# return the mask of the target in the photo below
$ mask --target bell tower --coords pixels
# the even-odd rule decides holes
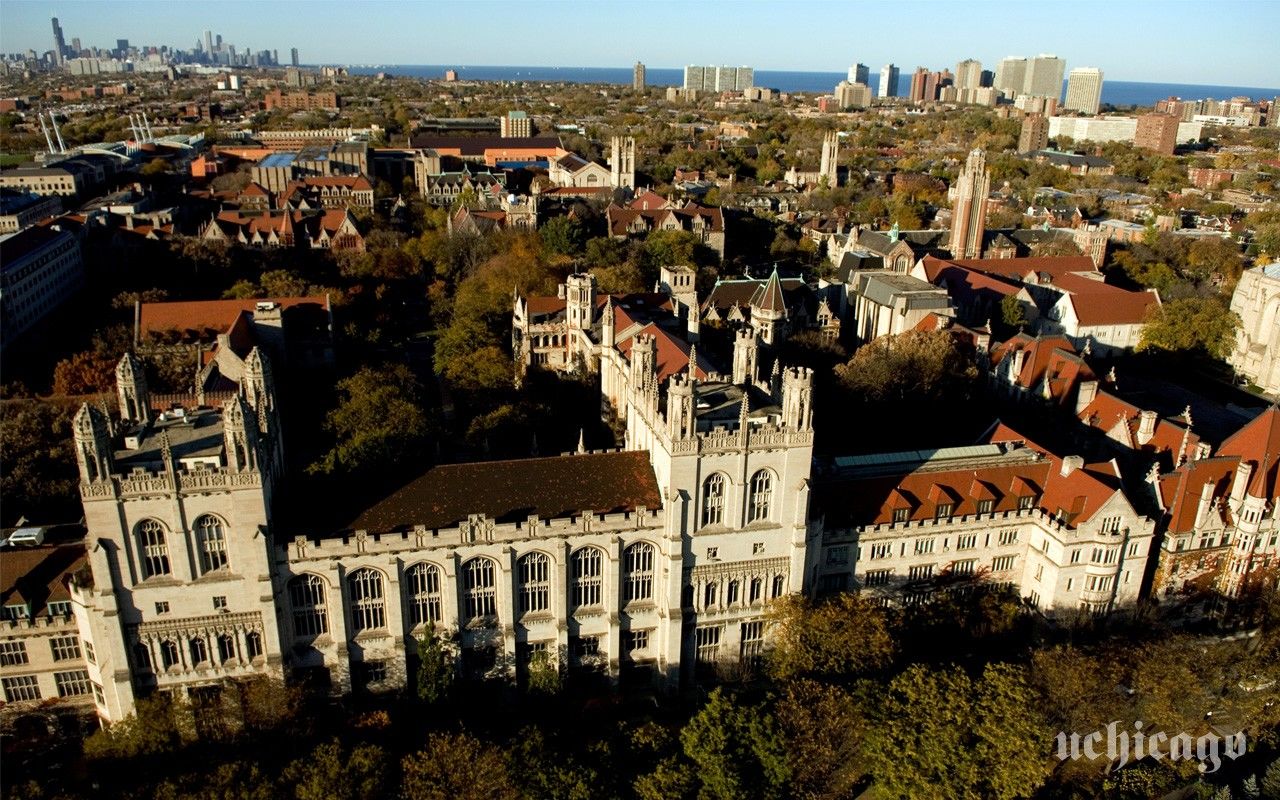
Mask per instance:
[[[612,136],[611,141],[610,163],[611,175],[611,181],[614,188],[635,188],[635,154],[636,146],[634,137]]]
[[[751,326],[747,325],[737,330],[735,334],[733,353],[732,382],[737,385],[752,384],[757,380],[758,360],[758,342],[755,331]]]

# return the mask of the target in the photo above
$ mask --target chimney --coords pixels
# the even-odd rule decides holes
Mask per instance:
[[[1207,481],[1202,487],[1201,496],[1197,507],[1196,518],[1196,528],[1200,528],[1205,524],[1208,513],[1212,505],[1215,487],[1212,482]]]
[[[1156,411],[1142,410],[1139,416],[1139,424],[1137,436],[1139,444],[1145,444],[1152,438],[1157,419],[1157,415]]]
[[[1231,506],[1234,511],[1238,511],[1246,496],[1252,471],[1252,464],[1243,460],[1237,465],[1231,487]]]
[[[1084,466],[1083,456],[1075,455],[1063,457],[1060,469],[1060,476],[1067,477]]]
[[[1076,415],[1080,414],[1096,397],[1098,389],[1098,381],[1094,380],[1081,382],[1078,389],[1076,408]]]

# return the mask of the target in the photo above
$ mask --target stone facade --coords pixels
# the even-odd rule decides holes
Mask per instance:
[[[1241,318],[1235,346],[1227,359],[1237,371],[1269,393],[1280,392],[1280,297],[1280,266],[1269,265],[1246,270],[1242,275],[1233,294],[1230,309]]]

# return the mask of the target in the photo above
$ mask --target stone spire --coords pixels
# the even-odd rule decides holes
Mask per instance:
[[[130,352],[126,352],[116,367],[116,381],[121,421],[136,422],[144,425],[150,421],[150,398],[143,364]]]
[[[107,417],[95,406],[85,403],[80,408],[73,420],[74,440],[79,470],[82,482],[93,482],[105,480],[110,477],[112,465],[112,448]]]

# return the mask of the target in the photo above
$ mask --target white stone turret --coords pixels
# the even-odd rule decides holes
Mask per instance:
[[[108,420],[101,410],[85,402],[80,408],[73,420],[74,440],[81,481],[90,483],[107,479],[111,475],[112,465],[112,448]]]
[[[151,417],[150,398],[143,364],[131,353],[126,352],[116,367],[116,384],[120,415],[122,420],[144,424],[148,423]]]
[[[673,440],[685,439],[693,436],[696,430],[695,419],[695,395],[696,379],[690,374],[676,374],[671,377],[668,385],[666,417],[668,436]]]
[[[812,420],[813,373],[811,369],[802,367],[789,367],[782,372],[782,422],[784,427],[793,430],[812,430]]]
[[[614,344],[615,330],[615,314],[612,302],[612,297],[608,297],[602,313],[601,324],[601,345],[605,348],[612,348]]]
[[[569,329],[589,330],[593,320],[595,304],[595,277],[589,273],[576,273],[569,276],[566,281],[566,319]]]
[[[733,352],[732,382],[739,385],[752,384],[757,380],[758,360],[758,342],[755,331],[750,325],[738,329],[735,333]]]
[[[223,408],[223,427],[225,454],[225,463],[228,470],[237,472],[257,469],[257,426],[254,412],[247,404],[243,396],[238,394]]]

